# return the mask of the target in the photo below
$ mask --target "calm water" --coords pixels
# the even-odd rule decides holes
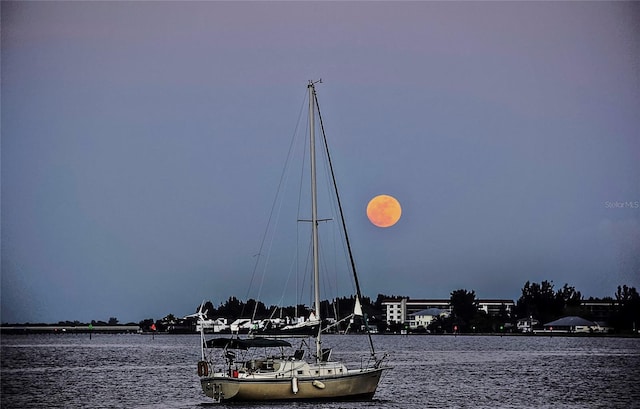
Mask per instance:
[[[601,338],[446,336],[378,336],[373,338],[378,350],[390,352],[389,363],[395,368],[384,375],[373,401],[340,403],[299,403],[250,406],[254,408],[294,407],[302,408],[556,408],[640,408],[640,339]],[[65,334],[59,335],[1,336],[1,408],[177,408],[228,407],[213,404],[202,394],[196,372],[199,356],[198,335],[190,336],[105,335],[95,334],[90,341],[88,335]],[[324,344],[335,347],[333,358],[354,362],[358,352],[367,352],[367,339],[362,336],[327,336]]]

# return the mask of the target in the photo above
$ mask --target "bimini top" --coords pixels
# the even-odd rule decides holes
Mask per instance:
[[[206,348],[216,348],[237,349],[246,350],[255,347],[291,347],[290,343],[284,340],[263,338],[242,339],[236,338],[215,338],[206,341]]]

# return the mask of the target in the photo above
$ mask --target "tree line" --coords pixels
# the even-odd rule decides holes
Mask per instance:
[[[512,311],[508,311],[505,305],[497,315],[490,315],[483,311],[478,309],[478,301],[474,292],[463,289],[453,291],[450,295],[451,314],[447,317],[438,317],[425,329],[436,333],[443,332],[458,332],[462,333],[479,332],[503,332],[513,328],[518,319],[532,317],[542,324],[553,321],[565,316],[579,316],[591,321],[604,320],[615,333],[629,333],[637,331],[640,324],[640,296],[635,287],[619,286],[613,297],[583,299],[581,293],[572,286],[565,284],[558,290],[554,290],[553,282],[545,281],[534,283],[527,281],[523,287],[521,294]],[[600,302],[608,306],[605,312],[601,310],[597,317],[593,310],[584,305],[584,301]]]
[[[565,316],[574,315],[593,321],[604,320],[617,333],[629,333],[640,328],[640,296],[636,288],[625,285],[618,286],[617,291],[610,297],[584,299],[580,291],[567,284],[556,290],[552,281],[544,281],[539,283],[527,281],[522,288],[520,296],[511,311],[504,305],[495,316],[478,309],[479,302],[474,290],[458,289],[450,292],[451,315],[436,317],[427,328],[418,328],[416,332],[447,333],[455,332],[464,333],[497,333],[513,330],[518,319],[532,317],[543,324]],[[301,317],[308,317],[311,311],[308,306],[301,304],[283,307],[272,305],[267,307],[263,302],[253,299],[244,301],[232,296],[216,307],[211,301],[204,302],[203,311],[206,317],[212,319],[223,317],[232,322],[239,318],[253,318],[257,320],[270,318]],[[403,296],[379,294],[375,300],[368,297],[362,297],[361,302],[365,317],[356,317],[354,322],[345,321],[339,326],[338,330],[361,331],[366,317],[369,326],[377,329],[379,333],[389,332],[398,333],[406,328],[406,323],[394,322],[388,323],[384,318],[383,300],[408,298]],[[321,301],[321,317],[341,320],[353,313],[355,298],[351,296]],[[164,331],[173,323],[180,320],[170,314],[160,320],[147,319],[140,321],[139,326],[144,330],[149,330],[153,324],[157,331]],[[605,317],[595,317],[593,312],[583,305],[583,301],[598,301],[609,305]],[[195,328],[195,319],[191,319],[191,325]],[[200,304],[193,310],[198,313]]]
[[[245,302],[232,295],[224,303],[220,303],[217,307],[210,301],[206,301],[202,307],[204,316],[208,319],[226,318],[229,323],[241,318],[251,318],[257,320],[280,318],[310,317],[311,309],[308,305],[300,304],[289,306],[280,306],[272,305],[268,307],[261,301],[250,299]],[[321,301],[320,310],[322,319],[334,319],[338,322],[352,314],[355,306],[355,297],[351,296]],[[157,331],[167,331],[177,323],[187,328],[185,332],[192,332],[191,329],[195,329],[197,318],[184,319],[176,318],[172,313],[160,320],[146,319],[139,322],[139,326],[145,331],[150,331],[153,327]],[[382,301],[390,297],[380,293],[375,301],[366,296],[361,299],[362,310],[366,315],[368,324],[376,328],[384,321]],[[349,331],[356,332],[361,331],[364,324],[363,317],[355,317]],[[338,325],[336,329],[344,331],[349,325],[348,321]],[[194,314],[200,311],[201,306],[199,304],[194,310]]]
[[[574,315],[593,321],[597,318],[592,311],[583,305],[583,301],[589,301],[607,303],[610,307],[605,316],[601,318],[617,332],[628,332],[637,330],[640,325],[640,296],[635,287],[630,287],[626,285],[618,286],[616,291],[612,297],[597,298],[591,297],[586,300],[582,297],[581,293],[567,283],[560,290],[554,291],[553,282],[543,281],[539,284],[527,281],[522,289],[522,293],[516,304],[515,313],[519,318],[532,316],[544,323],[549,322],[564,316]]]

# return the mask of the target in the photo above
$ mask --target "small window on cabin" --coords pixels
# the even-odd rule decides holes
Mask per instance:
[[[297,373],[298,375],[302,375],[303,373],[303,371],[302,370],[298,370]]]
[[[319,371],[317,370],[316,369],[315,374],[319,374]]]
[[[328,370],[328,373],[331,374],[332,372],[332,370]]]

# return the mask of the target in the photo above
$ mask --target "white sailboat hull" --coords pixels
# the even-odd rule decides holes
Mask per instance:
[[[346,373],[331,376],[285,377],[276,378],[272,377],[249,376],[236,378],[225,374],[215,374],[210,377],[201,378],[201,383],[204,393],[218,402],[227,401],[278,401],[301,400],[364,400],[372,398],[378,385],[383,368],[370,368],[359,370],[351,370]]]

